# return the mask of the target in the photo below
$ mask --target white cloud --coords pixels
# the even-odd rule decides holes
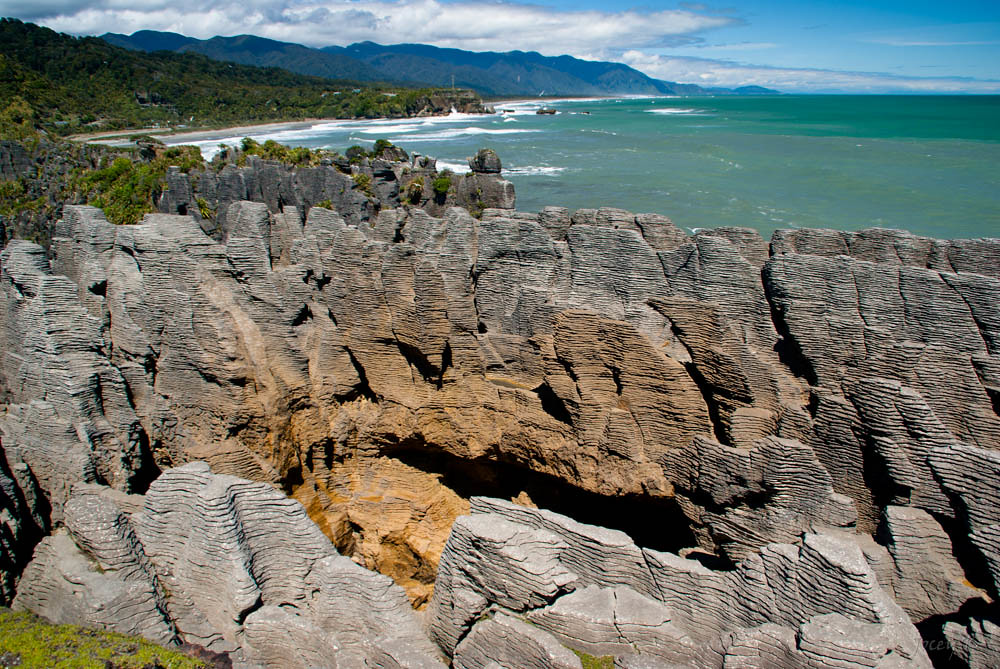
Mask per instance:
[[[703,86],[729,87],[755,85],[778,89],[784,92],[819,93],[842,92],[863,93],[903,92],[914,93],[1000,93],[1000,81],[952,77],[904,77],[881,73],[841,71],[820,69],[768,67],[721,60],[649,54],[637,49],[624,52],[620,60],[650,76],[676,82],[696,82]]]
[[[652,11],[632,9],[620,11],[560,11],[542,6],[483,1],[445,2],[438,0],[249,0],[215,2],[207,9],[204,0],[43,0],[39,3],[14,0],[22,11],[17,15],[72,34],[98,34],[109,31],[129,33],[142,29],[165,30],[201,38],[247,33],[316,47],[370,40],[385,44],[404,42],[422,43],[473,50],[536,50],[547,55],[576,54],[607,47],[630,48],[675,46],[699,41],[701,32],[741,23],[741,19],[683,9]]]

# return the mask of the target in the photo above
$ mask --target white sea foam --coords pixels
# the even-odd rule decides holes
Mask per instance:
[[[555,166],[517,166],[513,167],[507,167],[503,170],[505,174],[520,176],[553,176],[563,173],[566,169],[565,167]]]
[[[460,163],[441,160],[436,160],[436,170],[441,171],[446,169],[458,174],[466,173],[470,171],[467,163]]]
[[[404,140],[408,143],[427,141],[435,141],[459,138],[460,137],[478,135],[505,135],[540,132],[540,130],[534,129],[510,128],[487,128],[475,126],[444,130],[440,130],[407,136]]]
[[[362,134],[405,134],[417,131],[423,127],[419,124],[413,123],[399,123],[375,126],[358,128],[356,131]]]
[[[664,115],[696,115],[700,116],[707,115],[705,111],[703,110],[688,108],[660,108],[645,110],[649,113]]]

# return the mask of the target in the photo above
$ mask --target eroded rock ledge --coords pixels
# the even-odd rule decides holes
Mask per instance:
[[[267,483],[298,500],[338,551],[402,584],[418,608],[433,596],[434,638],[448,654],[466,643],[465,667],[505,662],[486,651],[529,635],[538,657],[568,657],[517,617],[562,622],[591,606],[613,621],[620,603],[635,630],[579,636],[595,653],[671,639],[664,662],[717,665],[745,650],[759,662],[798,666],[838,656],[848,667],[927,663],[914,622],[928,644],[978,667],[997,663],[994,597],[1000,594],[1000,361],[1000,240],[936,241],[888,230],[781,232],[768,244],[748,229],[716,229],[688,236],[663,217],[612,210],[483,211],[481,221],[454,207],[437,218],[417,208],[384,209],[371,221],[313,206],[304,220],[292,206],[275,213],[265,203],[235,202],[213,239],[191,216],[150,215],[137,227],[113,227],[93,208],[67,206],[53,240],[51,262],[41,247],[13,239],[0,255],[2,439],[3,571],[6,600],[35,543],[53,527],[66,527],[41,543],[26,574],[42,582],[59,575],[51,556],[74,552],[100,563],[100,547],[73,528],[81,482],[148,497],[170,478],[165,469],[203,460],[215,475]],[[613,539],[637,575],[606,580],[614,562],[603,553],[575,555],[547,512],[469,499],[482,494],[552,509],[581,521],[629,531]],[[308,636],[315,619],[290,620],[280,597],[211,630],[240,653],[264,610]],[[510,583],[451,572],[484,544],[474,555],[503,572],[527,559],[529,587],[515,597]],[[183,632],[181,618],[163,610],[155,583],[134,595],[163,620],[139,628],[160,639]],[[161,577],[140,523],[132,530],[150,562],[115,569]],[[697,605],[719,611],[711,625],[689,611]],[[459,614],[442,633],[444,597]],[[805,595],[794,583],[824,583]],[[497,615],[472,626],[486,610]]]

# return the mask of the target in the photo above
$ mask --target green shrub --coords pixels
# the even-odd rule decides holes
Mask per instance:
[[[346,150],[345,154],[351,164],[359,164],[363,158],[368,157],[368,152],[366,152],[364,148],[358,145],[353,145]]]
[[[364,173],[357,173],[352,176],[356,187],[370,197],[375,197],[372,186],[372,180],[370,176]]]
[[[0,112],[0,139],[30,140],[39,138],[35,127],[35,117],[33,109],[21,96],[15,95],[10,101]]]
[[[108,166],[80,177],[78,184],[88,196],[88,203],[103,210],[108,220],[115,224],[135,224],[147,213],[154,212],[154,201],[162,191],[168,166],[177,166],[184,172],[204,165],[199,148],[191,146],[169,147],[159,156],[149,163],[135,162],[125,157],[118,157]]]
[[[410,201],[413,204],[419,204],[423,195],[424,181],[422,177],[419,177],[408,184],[406,188],[406,199]]]
[[[197,197],[196,201],[199,211],[201,217],[206,220],[214,220],[215,218],[216,212],[203,197]]]
[[[452,183],[451,176],[451,172],[445,170],[436,178],[432,181],[432,187],[436,195],[440,198],[444,198],[450,190]]]

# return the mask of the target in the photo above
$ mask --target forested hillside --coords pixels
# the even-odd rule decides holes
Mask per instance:
[[[476,112],[478,98],[470,92],[379,86],[294,74],[284,70],[227,63],[190,53],[145,53],[120,48],[94,37],[77,38],[13,19],[0,19],[0,99],[16,125],[27,116],[35,127],[57,134],[139,127],[190,126],[211,126],[308,118],[350,118],[395,117],[446,112],[453,106]]]

